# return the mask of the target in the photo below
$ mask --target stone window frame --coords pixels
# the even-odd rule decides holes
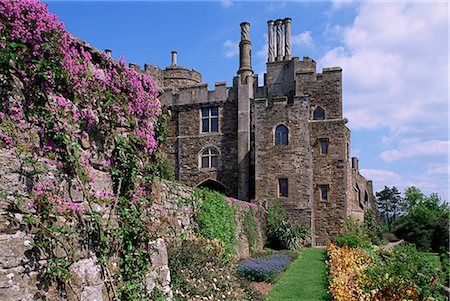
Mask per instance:
[[[318,105],[318,107],[317,105],[313,111],[312,118],[314,120],[325,120],[326,118],[326,111],[322,106]],[[318,118],[317,116],[316,118],[316,113],[319,109],[323,111],[323,117]]]
[[[198,155],[198,168],[201,170],[216,170],[220,169],[221,165],[221,154],[220,150],[216,147],[211,145],[212,146],[207,146],[201,149],[201,150]],[[216,152],[217,154],[217,166],[212,166],[212,158],[213,156],[211,150]],[[207,167],[203,167],[203,160],[204,156],[208,158],[208,165]],[[209,154],[205,156],[204,154],[207,150]]]
[[[318,187],[319,199],[321,203],[325,203],[329,204],[331,199],[330,195],[331,190],[330,188],[330,184],[319,184]],[[326,199],[323,198],[323,190],[326,189]]]
[[[319,154],[324,155],[328,155],[330,150],[330,146],[331,142],[330,143],[330,138],[326,137],[320,137],[322,138],[318,138],[318,140]],[[323,152],[323,149],[322,142],[326,142],[326,152]]]
[[[200,133],[204,135],[218,133],[220,133],[220,123],[221,119],[220,115],[221,111],[221,107],[218,105],[212,105],[208,106],[203,106],[199,108],[199,120],[200,118],[199,129]],[[217,119],[217,131],[211,131],[212,119]],[[208,131],[203,131],[203,120],[208,120]],[[211,109],[213,108],[217,108],[217,116],[215,115],[211,115]],[[205,109],[208,109],[208,116],[203,116],[203,112],[201,112]]]
[[[273,144],[273,145],[280,146],[285,145],[289,145],[290,143],[291,135],[291,131],[289,127],[286,123],[282,122],[275,125],[272,130]],[[277,144],[276,141],[276,131],[279,126],[284,126],[287,130],[287,144]]]
[[[277,194],[279,198],[288,198],[289,196],[289,178],[284,176],[282,176],[277,178]],[[282,194],[281,187],[281,180],[286,180],[286,195]]]

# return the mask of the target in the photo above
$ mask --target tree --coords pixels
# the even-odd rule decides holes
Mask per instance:
[[[440,197],[435,192],[428,196],[424,195],[417,187],[408,187],[405,192],[405,198],[407,205],[406,214],[404,215],[395,232],[397,236],[415,244],[418,249],[425,251],[433,250],[437,251],[441,248],[447,249],[449,241],[448,237],[449,225],[449,215],[450,211],[448,203],[441,201]]]
[[[385,186],[383,190],[375,194],[377,198],[376,203],[383,221],[387,223],[389,231],[392,231],[392,225],[395,224],[397,218],[403,211],[405,206],[402,198],[398,189],[394,186],[391,188]]]
[[[423,201],[426,196],[422,193],[420,189],[414,186],[410,186],[412,187],[407,187],[404,193],[404,200],[406,208],[404,209],[408,210],[413,207],[417,205],[419,202]]]

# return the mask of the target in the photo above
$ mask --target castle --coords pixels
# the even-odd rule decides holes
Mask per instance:
[[[342,229],[345,219],[350,216],[361,219],[365,210],[374,206],[372,183],[359,174],[357,158],[350,158],[350,132],[343,117],[342,100],[342,69],[338,67],[323,68],[321,73],[316,72],[316,62],[308,57],[299,58],[291,55],[291,18],[268,21],[268,55],[263,86],[258,86],[258,76],[252,72],[250,29],[250,23],[241,23],[240,62],[237,74],[233,79],[231,87],[227,87],[226,82],[216,82],[214,90],[210,91],[207,83],[202,83],[200,72],[177,65],[177,53],[172,51],[172,64],[164,69],[147,64],[142,72],[151,74],[162,90],[160,100],[172,114],[170,125],[172,136],[166,141],[165,150],[178,181],[191,186],[206,186],[243,200],[262,199],[269,197],[279,200],[292,221],[311,228],[313,246],[327,245],[331,237]],[[133,68],[140,69],[136,64]]]

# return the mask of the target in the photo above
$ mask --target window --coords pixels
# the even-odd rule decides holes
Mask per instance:
[[[201,132],[205,133],[212,132],[218,132],[219,123],[218,120],[218,116],[219,108],[217,107],[209,107],[205,108],[201,108]]]
[[[369,200],[369,197],[367,191],[365,191],[364,202],[365,205],[367,205]]]
[[[328,146],[329,142],[328,138],[322,138],[324,139],[319,139],[320,153],[323,154],[328,154]]]
[[[289,132],[288,128],[284,125],[279,125],[276,127],[275,134],[275,145],[287,145],[288,143],[288,132]]]
[[[325,119],[325,113],[324,109],[319,106],[314,110],[313,117],[313,119],[316,120],[321,120]]]
[[[320,200],[323,202],[327,202],[329,197],[329,185],[321,185],[319,186],[320,196]]]
[[[208,148],[202,152],[201,157],[201,168],[217,168],[218,166],[218,161],[219,153],[216,149],[212,148]]]
[[[278,180],[279,196],[282,197],[288,197],[288,179],[286,178],[279,178]]]

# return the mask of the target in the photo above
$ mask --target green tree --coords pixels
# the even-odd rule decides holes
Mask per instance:
[[[387,223],[389,231],[392,231],[392,227],[395,223],[399,215],[401,215],[404,209],[404,202],[398,189],[394,186],[391,188],[385,186],[383,190],[375,194],[377,198],[376,203],[383,221]]]
[[[406,208],[406,210],[408,210],[413,207],[417,205],[419,202],[423,201],[426,196],[422,193],[420,189],[414,186],[410,186],[412,187],[407,187],[404,193],[404,200]]]
[[[433,193],[428,196],[424,195],[417,187],[408,187],[405,192],[405,198],[408,204],[405,215],[402,218],[395,232],[397,236],[405,239],[410,242],[415,243],[418,249],[426,251],[432,249],[437,251],[441,248],[447,248],[448,244],[448,232],[449,216],[450,210],[447,202],[443,202],[437,194]]]

